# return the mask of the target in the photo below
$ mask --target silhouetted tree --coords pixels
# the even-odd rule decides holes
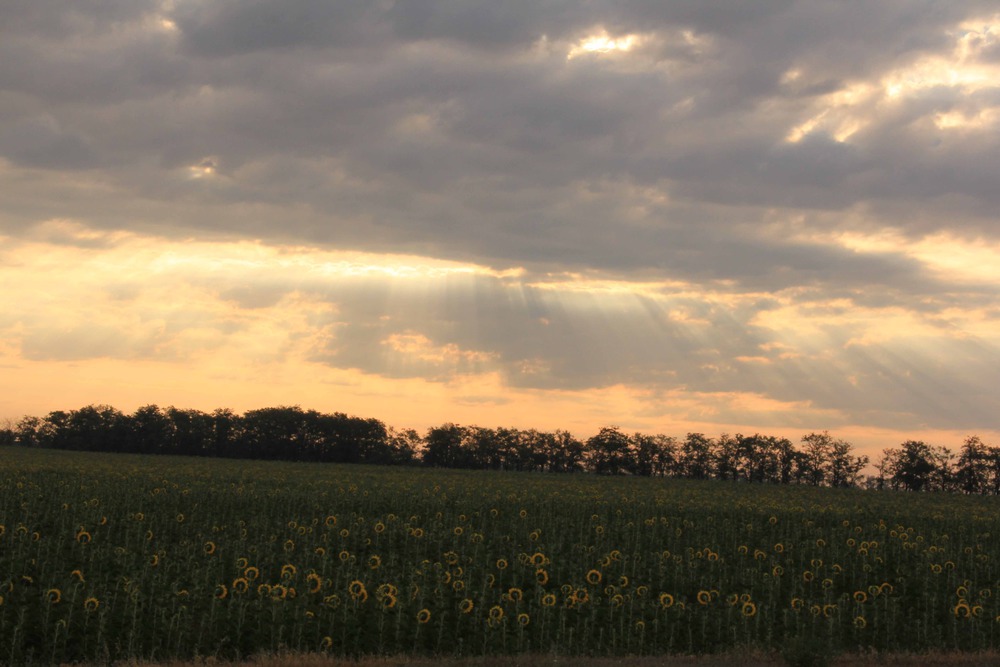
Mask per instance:
[[[681,449],[681,462],[680,466],[683,472],[683,476],[694,479],[708,479],[714,474],[714,441],[700,433],[688,433]]]
[[[397,465],[412,465],[416,463],[422,449],[422,439],[416,431],[412,429],[398,430],[390,427],[387,431],[387,444],[391,452],[392,464]]]
[[[935,470],[935,458],[930,446],[923,442],[910,440],[902,443],[900,450],[886,450],[884,454],[889,459],[886,466],[892,488],[914,491],[924,491],[930,488]]]
[[[986,493],[990,487],[990,470],[989,449],[976,435],[966,439],[960,451],[955,472],[955,483],[958,490],[968,494],[977,494]]]
[[[803,481],[812,485],[827,485],[837,487],[849,487],[859,484],[862,470],[869,464],[868,456],[853,456],[853,446],[845,441],[835,439],[826,431],[819,433],[811,433],[802,437],[804,448],[800,457]]]
[[[553,435],[552,449],[549,454],[549,470],[555,472],[578,472],[584,469],[585,463],[585,445],[566,431],[557,430]]]
[[[175,453],[173,438],[174,423],[170,416],[156,405],[148,405],[139,408],[131,415],[127,419],[129,450],[144,453]]]
[[[631,472],[636,475],[647,476],[662,476],[672,473],[676,465],[676,442],[671,438],[660,434],[650,435],[635,433],[630,438],[631,459],[632,463]]]
[[[466,431],[463,427],[451,423],[429,429],[425,438],[425,446],[423,458],[423,463],[427,466],[453,468],[466,468],[471,467],[472,458],[463,448],[463,441],[466,435]]]
[[[617,427],[605,427],[600,429],[599,433],[588,440],[587,445],[592,470],[599,474],[620,474],[628,471],[632,466],[629,438]]]

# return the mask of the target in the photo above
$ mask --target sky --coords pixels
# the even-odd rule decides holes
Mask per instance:
[[[956,448],[972,433],[1000,445],[1000,18],[995,0],[883,0],[875,4],[826,1],[494,0],[6,0],[0,17],[0,420],[104,403],[128,412],[149,403],[207,410],[293,405],[380,419],[393,427],[422,429],[445,422],[571,431],[585,439],[605,425],[668,435],[763,432],[792,438],[824,429],[872,454],[913,437]]]

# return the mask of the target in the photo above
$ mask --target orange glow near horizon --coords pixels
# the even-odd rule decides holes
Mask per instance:
[[[395,377],[323,360],[339,343],[338,303],[316,289],[338,290],[372,281],[388,281],[390,294],[465,289],[466,280],[487,279],[514,301],[529,287],[564,308],[596,307],[613,327],[628,328],[614,319],[633,316],[632,326],[651,326],[658,318],[695,339],[713,335],[713,323],[684,303],[722,310],[742,308],[764,296],[671,281],[654,282],[571,275],[531,277],[519,266],[502,270],[413,256],[334,251],[305,247],[277,247],[249,241],[175,241],[120,232],[101,232],[64,219],[39,226],[27,240],[6,239],[0,250],[0,283],[22,287],[0,293],[0,421],[105,403],[127,412],[148,404],[205,410],[228,408],[239,411],[282,404],[376,418],[393,427],[423,429],[446,422],[569,431],[585,439],[604,426],[671,435],[766,432],[796,441],[807,432],[825,430],[851,441],[871,456],[906,439],[923,437],[956,448],[969,433],[919,427],[904,431],[852,424],[845,414],[803,400],[785,401],[751,391],[697,391],[682,386],[616,382],[576,389],[519,385],[509,373],[530,379],[548,377],[554,370],[545,356],[526,357],[503,367],[496,352],[433,339],[418,329],[405,328],[373,341],[372,349],[392,368],[415,371]],[[812,355],[826,325],[848,322],[859,331],[852,345],[872,345],[905,334],[942,335],[909,312],[856,308],[838,315],[836,301],[822,305],[834,309],[825,314],[772,294],[786,303],[754,318],[752,325],[788,335],[760,345],[758,350],[726,360],[705,360],[706,374],[730,363],[749,373],[767,373],[777,362]],[[978,432],[986,440],[1000,441],[997,432]],[[380,319],[395,317],[391,300]],[[985,334],[991,325],[985,319],[978,327]],[[968,253],[988,251],[970,244]],[[919,247],[930,255],[931,243]],[[537,326],[552,325],[542,317]]]

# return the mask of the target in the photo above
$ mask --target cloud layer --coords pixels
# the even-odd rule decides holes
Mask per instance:
[[[180,363],[215,346],[382,378],[446,384],[474,376],[494,378],[483,399],[502,403],[506,392],[585,392],[617,387],[687,407],[672,418],[751,424],[1000,429],[998,324],[1000,151],[1000,18],[992,2],[881,2],[863,9],[818,0],[755,2],[535,2],[523,6],[485,1],[161,0],[114,2],[15,1],[0,25],[0,223],[4,277],[21,288],[7,294],[2,329],[24,363],[108,359]],[[77,286],[91,283],[94,302],[81,313]],[[68,266],[44,266],[44,255],[62,257]],[[52,274],[71,284],[61,299]],[[285,334],[269,316],[289,322]]]

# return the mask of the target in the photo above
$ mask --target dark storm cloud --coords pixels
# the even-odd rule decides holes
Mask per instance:
[[[180,224],[227,227],[209,208],[232,202],[303,206],[316,216],[261,221],[260,230],[361,247],[372,234],[352,235],[344,218],[365,214],[383,231],[379,236],[438,255],[518,262],[526,246],[537,248],[540,262],[587,264],[561,248],[577,239],[593,248],[622,218],[590,215],[586,190],[612,182],[653,188],[675,198],[661,209],[629,214],[669,238],[681,206],[725,205],[736,222],[754,208],[843,210],[860,203],[902,199],[923,210],[941,195],[956,194],[994,205],[1000,188],[988,161],[998,148],[994,134],[942,141],[940,133],[914,122],[959,104],[955,91],[921,93],[844,144],[819,129],[794,145],[783,140],[817,96],[873,76],[923,53],[945,53],[954,46],[954,25],[988,6],[971,2],[918,6],[912,2],[880,3],[863,11],[820,2],[702,3],[528,3],[412,2],[332,3],[315,0],[181,1],[169,4],[77,4],[68,14],[47,3],[19,4],[11,13],[0,80],[21,109],[2,116],[0,152],[15,165],[61,169],[101,166],[126,197],[204,199],[207,214]],[[565,57],[577,39],[601,29],[647,37],[628,58]],[[641,258],[649,239],[638,233],[623,257],[607,264],[619,272],[643,267],[670,271],[674,257],[653,265]],[[209,186],[176,181],[180,171],[211,155],[224,178]],[[939,224],[989,233],[992,227],[971,212]],[[726,233],[723,224],[702,227],[706,244]],[[988,91],[964,102],[978,109],[996,102]],[[803,71],[799,81],[781,84],[790,67]],[[630,230],[614,234],[628,245]],[[536,246],[532,237],[554,238]]]

